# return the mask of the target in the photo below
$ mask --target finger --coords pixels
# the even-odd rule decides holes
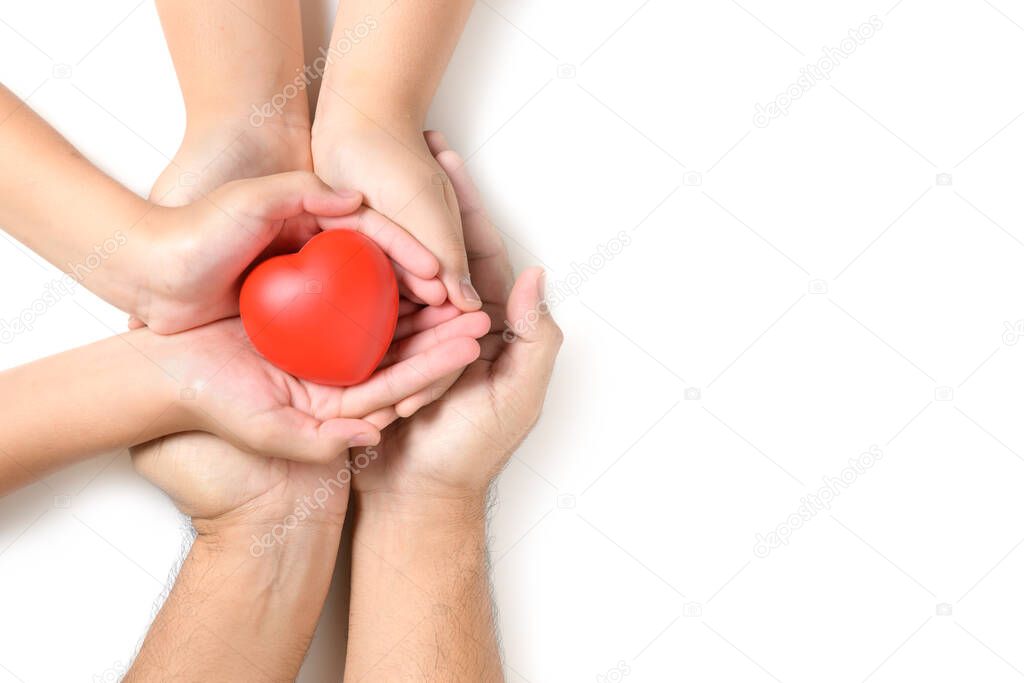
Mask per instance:
[[[142,328],[146,326],[145,322],[133,315],[129,315],[127,326],[129,330],[133,330]]]
[[[440,152],[451,149],[446,137],[441,131],[433,130],[424,131],[424,137],[431,154],[436,157]]]
[[[394,409],[397,416],[403,418],[410,417],[427,405],[441,398],[447,391],[461,376],[463,372],[456,372],[447,376],[440,381],[398,403]]]
[[[405,298],[401,298],[399,304],[399,309],[398,314],[400,318],[414,313],[421,310],[422,306]]]
[[[406,292],[401,295],[411,303],[422,307],[426,305],[424,301],[420,299],[414,294],[410,292]]]
[[[320,224],[324,230],[343,229],[356,230],[369,237],[383,249],[391,259],[418,277],[428,279],[436,277],[440,267],[437,259],[428,247],[421,243],[408,232],[386,217],[370,208],[363,206],[358,210],[346,215],[321,219]]]
[[[435,167],[436,171],[424,184],[404,189],[409,198],[402,208],[392,217],[401,224],[411,228],[422,243],[435,254],[440,265],[439,276],[446,288],[449,297],[460,310],[467,311],[477,310],[480,306],[480,297],[472,282],[458,207],[458,201],[450,181],[440,167]]]
[[[362,202],[362,193],[348,190],[335,191],[311,172],[295,171],[268,176],[237,181],[224,186],[224,191],[230,193],[238,192],[247,205],[240,208],[250,214],[255,214],[264,219],[285,220],[305,213],[326,217],[338,217],[348,215],[360,209]]]
[[[343,394],[340,415],[367,415],[381,408],[396,404],[403,399],[427,387],[447,375],[469,364],[478,357],[480,349],[475,339],[457,338],[441,343],[417,355],[375,372],[365,383],[347,388]]]
[[[403,295],[410,293],[414,295],[419,299],[430,305],[441,305],[448,295],[442,282],[436,278],[424,279],[414,275],[400,265],[393,263],[393,268]]]
[[[460,315],[461,311],[448,301],[440,306],[432,306],[424,308],[420,308],[417,312],[404,316],[400,313],[393,339],[400,340],[411,335],[431,328],[455,318]]]
[[[412,357],[451,339],[462,337],[475,339],[487,333],[490,323],[489,317],[483,313],[478,311],[472,313],[462,314],[456,318],[406,338],[392,345],[385,355],[379,366],[382,368]]]
[[[389,406],[381,409],[363,418],[367,422],[374,425],[379,430],[383,430],[399,418],[398,414],[393,406]]]
[[[512,324],[513,339],[505,347],[492,367],[492,376],[496,391],[513,398],[522,410],[539,413],[558,351],[562,343],[563,336],[543,300],[543,285],[544,271],[539,268],[531,268],[522,273],[516,282],[510,295],[507,308],[507,318]]]
[[[250,443],[241,446],[263,455],[304,462],[329,463],[350,447],[379,444],[380,434],[374,425],[364,420],[341,418],[330,419],[320,422],[309,415],[291,407],[284,407],[266,416],[265,422],[256,428],[257,437]]]
[[[435,158],[450,179],[459,203],[467,257],[474,284],[485,302],[504,304],[512,283],[512,271],[506,248],[500,234],[487,216],[478,190],[469,175],[462,158],[455,152],[449,149],[441,149]]]

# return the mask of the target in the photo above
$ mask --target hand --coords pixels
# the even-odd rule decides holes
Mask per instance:
[[[193,519],[193,525],[200,535],[223,534],[224,529],[241,527],[274,533],[275,528],[284,524],[289,515],[295,515],[295,523],[337,525],[343,524],[348,500],[350,474],[344,452],[327,464],[303,463],[247,453],[210,434],[199,432],[189,432],[149,442],[131,449],[133,465],[139,473],[166,492],[180,510]]]
[[[419,128],[407,124],[383,126],[355,114],[358,119],[339,122],[339,117],[332,118],[327,129],[324,123],[314,124],[312,146],[315,172],[334,188],[351,188],[362,192],[368,205],[403,227],[435,255],[440,263],[440,279],[445,289],[434,296],[418,296],[422,303],[441,305],[446,295],[462,312],[480,309],[480,297],[472,284],[463,236],[457,197],[445,172],[438,164],[427,145]]]
[[[440,400],[422,408],[443,391],[450,378],[397,404],[396,415],[414,415],[384,429],[377,459],[355,478],[353,485],[362,499],[395,502],[411,499],[466,499],[475,505],[483,499],[490,483],[539,417],[555,359],[563,337],[543,302],[543,270],[527,269],[513,285],[509,260],[500,235],[486,217],[479,196],[458,155],[447,148],[444,138],[428,133],[428,139],[440,165],[451,179],[460,201],[470,267],[491,319],[490,333],[481,341],[482,352]],[[460,313],[454,306],[429,307],[407,317],[408,329],[429,328]],[[504,340],[505,320],[511,321],[512,341]]]
[[[124,280],[136,283],[134,317],[160,334],[170,334],[238,314],[238,294],[243,275],[254,262],[276,254],[295,251],[322,229],[352,228],[371,236],[394,261],[403,292],[435,298],[444,287],[435,279],[438,269],[437,261],[426,249],[397,226],[362,205],[359,192],[334,192],[310,172],[294,172],[230,182],[183,207],[154,207],[128,238],[138,254],[131,261],[134,272]]]
[[[306,519],[340,523],[344,517],[349,473],[343,450],[327,451],[324,462],[301,462],[252,454],[204,432],[189,432],[151,441],[132,450],[133,461],[138,471],[167,492],[184,513],[205,521],[232,524],[242,519],[256,526],[275,523],[301,506]],[[343,390],[306,383],[302,393],[303,405],[338,403],[336,413],[366,417],[350,422],[367,425],[371,435],[388,424],[395,413],[388,401],[397,401],[434,381],[446,368],[472,356],[473,338],[483,336],[491,324],[483,312],[458,315],[423,330],[423,314],[400,317],[397,337],[381,365],[382,369],[363,385]],[[223,354],[233,353],[222,373],[217,371],[202,393],[210,392],[242,414],[264,411],[264,404],[280,404],[294,399],[277,396],[281,383],[286,387],[300,382],[274,369],[249,349],[236,321],[223,321],[177,337],[207,333],[192,342],[209,350],[199,353],[205,356],[190,372],[202,374],[218,363]],[[298,454],[299,435],[285,432],[283,437]],[[202,401],[198,411],[219,410]],[[376,451],[368,451],[362,457],[376,460]],[[217,394],[226,388],[240,396]],[[307,494],[313,497],[300,503],[293,501]],[[213,430],[228,428],[216,422]],[[351,390],[363,392],[353,397]]]
[[[484,334],[489,323],[480,312],[464,315],[392,346],[384,365],[362,384],[348,387],[330,387],[295,378],[269,363],[253,349],[237,317],[164,338],[142,330],[132,333],[148,335],[148,344],[156,349],[153,360],[161,367],[173,370],[179,385],[195,392],[194,400],[180,401],[187,414],[186,429],[197,429],[218,435],[244,451],[320,464],[330,462],[351,445],[374,445],[379,439],[378,428],[390,423],[391,406],[423,390],[476,359],[481,349],[475,338]]]

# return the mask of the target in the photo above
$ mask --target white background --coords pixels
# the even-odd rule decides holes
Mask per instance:
[[[542,422],[502,475],[492,533],[495,589],[510,681],[798,681],[1017,680],[1024,677],[1024,499],[1024,389],[1024,347],[1024,207],[1022,203],[1024,9],[1008,0],[911,0],[859,3],[637,0],[615,2],[487,0],[475,10],[429,119],[466,155],[518,265],[544,264],[552,286],[572,287],[554,309],[567,337]],[[125,666],[147,624],[182,544],[181,519],[161,493],[133,475],[125,453],[87,462],[0,501],[0,681],[88,681]],[[0,78],[115,178],[143,194],[175,151],[183,130],[183,107],[152,1],[16,2],[0,2]],[[33,331],[0,348],[0,365],[12,366],[120,331],[125,317],[82,290],[41,315]],[[8,238],[0,241],[0,318],[13,319],[58,273]],[[883,456],[764,559],[754,554],[755,537],[784,523],[808,495],[874,445]],[[754,126],[755,104],[769,102],[873,14],[883,26],[765,128]],[[344,615],[334,594],[304,679],[336,680]],[[621,253],[589,272],[583,266],[623,230],[630,240]]]

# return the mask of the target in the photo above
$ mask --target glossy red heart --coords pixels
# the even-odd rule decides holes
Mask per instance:
[[[375,370],[392,341],[397,320],[399,292],[395,273],[387,256],[372,240],[360,233],[350,230],[332,230],[317,234],[297,253],[271,258],[254,268],[243,283],[240,298],[240,314],[245,331],[255,348],[271,363],[297,377],[332,386],[348,386],[362,382]]]

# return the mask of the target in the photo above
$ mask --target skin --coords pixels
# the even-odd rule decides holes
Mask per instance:
[[[159,0],[157,6],[185,101],[187,124],[182,146],[157,183],[164,204],[179,204],[196,195],[191,186],[213,187],[238,177],[240,167],[253,176],[294,169],[312,169],[332,187],[362,190],[367,204],[409,231],[438,257],[443,288],[413,292],[414,300],[438,306],[447,297],[464,312],[478,309],[481,303],[470,278],[455,195],[422,138],[426,113],[473,5],[472,0],[433,0],[412,3],[387,0],[346,0],[340,3],[330,46],[336,48],[323,73],[315,125],[311,126],[305,93],[321,75],[310,65],[303,65],[300,3],[272,0]]]
[[[317,106],[312,135],[312,151],[316,173],[333,187],[346,187],[362,191],[369,205],[402,226],[421,241],[440,260],[440,277],[450,301],[464,312],[480,308],[480,298],[472,284],[463,241],[457,198],[422,137],[426,114],[472,8],[473,0],[427,0],[395,3],[391,0],[343,0],[339,5],[331,46],[349,49],[327,66]],[[434,305],[440,300],[425,300]]]
[[[348,502],[351,481],[380,455],[372,449],[363,450],[351,465],[344,454],[323,465],[250,454],[206,433],[189,432],[149,442],[131,450],[135,470],[166,491],[182,511],[190,516],[198,536],[168,599],[149,632],[126,681],[151,679],[249,681],[255,673],[273,680],[294,680],[311,639],[330,583]],[[459,316],[426,330],[408,315],[401,319],[399,335],[385,363],[392,363],[420,348],[433,347],[457,328],[483,336],[490,324],[485,314],[477,312]],[[393,406],[367,417],[382,426],[396,416]]]
[[[365,383],[349,387],[328,387],[292,377],[268,363],[251,346],[237,317],[173,335],[158,335],[147,329],[140,329],[0,373],[0,448],[6,457],[0,459],[0,492],[5,492],[86,456],[130,446],[180,431],[200,430],[215,434],[248,452],[318,463],[330,462],[352,444],[376,444],[379,427],[389,422],[373,416],[477,358],[480,349],[474,338],[486,331],[487,321],[467,315],[436,331],[432,330],[391,354],[393,364],[377,370]]]
[[[320,229],[357,228],[374,238],[403,270],[403,290],[440,283],[426,280],[438,270],[433,256],[399,228],[361,205],[358,193],[336,193],[307,171],[236,181],[205,193],[183,207],[164,207],[139,198],[101,172],[7,90],[0,90],[0,106],[8,115],[0,131],[0,222],[16,237],[149,327],[0,374],[4,392],[2,487],[5,491],[88,454],[129,445],[185,429],[206,430],[224,437],[245,450],[324,463],[355,441],[374,443],[378,426],[361,418],[400,400],[441,370],[450,374],[478,353],[472,338],[452,338],[436,349],[418,348],[419,357],[407,356],[362,385],[341,390],[304,383],[274,369],[251,349],[236,319],[196,327],[236,314],[239,280],[254,259],[295,247]],[[68,190],[58,203],[46,189],[55,184]],[[62,420],[42,419],[56,411]],[[68,389],[67,376],[78,380]],[[164,337],[154,334],[187,331]]]
[[[350,471],[343,456],[323,466],[251,455],[201,432],[181,434],[132,449],[136,469],[167,492],[193,521],[199,536],[167,602],[158,617],[127,680],[144,680],[171,672],[180,680],[251,680],[255,666],[272,680],[292,680],[310,641],[329,582],[350,487],[334,486],[322,506],[308,504],[323,497],[324,480],[342,481],[354,488],[356,514],[347,680],[502,680],[486,564],[485,503],[489,486],[538,416],[562,336],[541,301],[542,272],[528,269],[512,287],[511,269],[501,239],[484,214],[476,189],[440,135],[429,138],[463,202],[471,264],[494,320],[481,321],[482,313],[463,315],[452,305],[422,308],[405,302],[389,363],[421,345],[432,345],[445,326],[472,318],[482,322],[484,356],[472,364],[448,394],[411,416],[385,428],[381,445],[353,453]],[[306,517],[278,543],[265,545],[259,562],[251,556],[254,541],[267,535],[298,509]],[[251,588],[270,581],[262,571],[278,572],[273,593],[281,599],[268,604],[262,590],[253,601]],[[508,344],[501,335],[506,317],[520,333]],[[379,410],[372,419],[384,422],[398,418],[395,407]],[[430,389],[412,400],[413,405],[432,396]],[[219,637],[230,638],[231,649],[221,647]]]
[[[397,414],[416,413],[386,428],[374,459],[353,480],[355,516],[350,625],[346,679],[365,681],[422,680],[503,681],[489,588],[484,524],[487,495],[494,478],[538,419],[562,336],[543,302],[543,271],[529,268],[513,282],[508,256],[497,231],[486,217],[478,194],[458,157],[439,135],[427,137],[460,199],[470,267],[492,321],[490,333],[481,340],[482,353],[443,396],[416,412],[417,407],[435,396],[436,388],[399,404]],[[454,314],[448,309],[428,309],[420,314],[428,319]],[[501,336],[507,319],[515,333],[510,343]]]
[[[154,194],[162,205],[178,205],[192,202],[199,192],[242,177],[256,177],[294,170],[312,171],[309,106],[305,95],[289,98],[279,97],[303,68],[300,3],[277,0],[158,0],[156,5],[185,102],[186,128],[181,147],[154,187]],[[276,108],[272,117],[254,116],[253,111],[272,101]],[[187,173],[194,182],[186,186],[179,185],[179,178]],[[244,167],[246,175],[237,174]]]
[[[272,531],[295,507],[295,502],[323,488],[316,482],[336,476],[345,456],[323,465],[252,455],[207,433],[187,432],[156,440],[132,450],[136,469],[167,492],[192,520],[198,536],[168,599],[149,632],[127,681],[167,677],[184,680],[251,680],[256,673],[278,681],[294,679],[322,607],[338,547],[338,535],[345,515],[348,488],[331,496],[326,505],[291,531],[283,544],[273,544],[259,563],[247,554],[252,540]],[[185,98],[188,124],[180,150],[153,187],[151,201],[171,206],[195,203],[222,182],[255,177],[267,172],[312,171],[308,116],[299,97],[289,101],[290,111],[239,131],[238,119],[249,116],[252,103],[265,102],[282,88],[281,69],[244,69],[246,82],[238,85],[236,55],[258,51],[263,59],[275,64],[291,63],[282,41],[267,41],[264,31],[234,16],[236,4],[255,14],[251,2],[167,2],[157,3]],[[460,335],[475,337],[487,332],[489,321],[483,313],[426,319],[405,301],[394,344],[382,364],[386,367]],[[403,262],[396,267],[405,297],[440,304],[446,297],[445,287],[430,279],[438,270],[436,262],[427,270]],[[277,11],[276,19],[259,22],[267,26],[285,26],[293,44],[299,43],[293,3],[256,3],[265,11]],[[364,209],[364,228],[382,239],[381,225],[393,225]],[[194,45],[219,45],[214,65],[193,55]],[[377,427],[384,427],[397,414],[392,406],[365,417]],[[195,182],[182,186],[182,169],[187,169]],[[274,593],[251,590],[273,581]],[[228,638],[231,648],[220,646]],[[215,90],[223,99],[209,96]]]
[[[312,152],[323,151],[316,168],[335,188],[348,184],[347,177],[355,177],[351,185],[369,187],[367,202],[406,227],[440,258],[438,267],[430,274],[415,271],[416,266],[397,259],[404,294],[411,300],[433,304],[435,309],[412,313],[405,327],[426,336],[413,338],[391,354],[401,367],[402,353],[436,343],[439,325],[458,320],[457,313],[481,307],[480,297],[470,283],[459,223],[458,200],[443,172],[455,169],[436,167],[420,135],[424,113],[471,6],[466,2],[397,3],[393,12],[395,31],[384,31],[385,39],[366,52],[366,59],[344,60],[345,70],[335,68],[331,84],[345,87],[359,107],[362,118],[324,112],[324,120],[335,124],[320,126]],[[204,637],[208,632],[234,634],[239,638],[225,643],[251,667],[244,676],[249,681],[257,671],[273,679],[293,677],[324,597],[325,574],[311,565],[322,564],[329,578],[329,559],[336,549],[337,517],[312,524],[310,535],[296,528],[292,550],[274,552],[275,562],[255,566],[238,553],[247,534],[267,529],[270,519],[279,520],[285,509],[265,503],[264,492],[242,502],[240,514],[190,507],[183,491],[171,492],[183,509],[191,509],[200,536],[164,609],[154,626],[131,676],[155,677],[161,674],[186,679],[234,680],[245,666]],[[221,211],[217,195],[204,193],[221,181],[304,167],[303,153],[287,154],[288,149],[304,151],[302,113],[290,112],[256,134],[240,125],[237,105],[262,102],[280,90],[282,68],[250,69],[250,73],[274,73],[268,81],[259,81],[254,91],[241,87],[244,97],[216,99],[215,95],[237,76],[232,70],[230,80],[217,74],[202,60],[189,61],[184,52],[194,47],[192,31],[212,29],[207,45],[222,41],[225,53],[235,55],[231,43],[254,44],[236,35],[224,41],[224,5],[205,11],[195,6],[196,25],[173,21],[166,2],[160,8],[186,100],[189,123],[183,144],[171,165],[158,182],[161,203],[170,205],[199,204],[199,195]],[[400,541],[395,549],[382,544],[382,559],[391,558],[400,563],[409,561],[421,571],[433,563],[450,562],[450,575],[425,577],[429,592],[443,600],[431,609],[447,615],[447,624],[460,627],[437,645],[447,671],[479,673],[484,681],[500,675],[491,619],[483,561],[482,515],[475,514],[483,495],[460,496],[467,505],[464,511],[440,495],[406,497],[400,487],[377,490],[394,494],[379,497],[371,493],[360,503],[363,530],[379,525],[382,540]],[[103,268],[104,275],[90,276],[88,285],[129,305],[121,306],[161,332],[202,324],[195,321],[211,313],[194,313],[184,323],[171,317],[189,304],[188,287],[143,285],[124,274],[131,272],[133,250],[123,249],[114,260],[121,268]],[[39,239],[40,248],[50,243],[62,224],[81,217],[85,200],[101,194],[118,210],[114,215],[128,219],[131,209],[145,217],[153,212],[166,215],[151,204],[132,203],[114,187],[99,180],[87,164],[78,164],[77,175],[63,178],[62,182],[78,182],[80,202],[74,211],[46,215],[46,221],[37,220],[46,196],[27,203],[25,240]],[[392,391],[395,407],[385,407],[365,417],[373,424],[383,426],[399,414],[410,415],[458,377],[454,367],[401,399]],[[314,231],[306,218],[289,223],[290,217],[256,217],[272,224],[270,240],[259,244],[259,255],[293,247]],[[231,2],[261,17],[264,25],[285,27],[287,9],[268,3]],[[539,299],[540,274],[529,270],[509,300],[520,308]],[[284,485],[274,483],[272,500],[290,499],[289,482],[308,481],[300,468],[312,466],[285,464]],[[202,255],[195,247],[218,230],[194,231],[181,241],[193,247],[180,261],[186,269]],[[226,322],[222,330],[214,330],[214,349],[234,349],[245,364],[245,350],[240,348]],[[394,126],[386,126],[392,142],[371,136],[364,127],[368,121],[378,124],[394,113]],[[384,15],[383,3],[355,2],[348,6],[351,15],[361,17],[370,11]],[[82,240],[69,251],[74,256],[86,254],[100,232],[86,229]],[[193,434],[174,438],[184,445],[187,439],[206,439],[205,453],[233,447],[204,436]],[[42,185],[32,182],[31,173],[24,184],[3,185],[9,178],[0,175],[0,189],[30,193]],[[419,648],[410,651],[410,663],[423,672],[429,650],[422,641]],[[390,75],[377,94],[370,94],[367,69]],[[274,446],[261,431],[254,450],[296,457]],[[272,388],[292,401],[303,394],[283,378]],[[174,234],[169,222],[153,221],[154,227],[138,232],[160,236]],[[295,416],[288,409],[304,412],[294,405],[274,405],[268,413]],[[241,208],[269,190],[262,186],[237,202]],[[56,160],[67,155],[71,146],[47,145]],[[16,136],[10,148],[24,159],[22,143],[32,137]],[[159,468],[151,470],[143,463],[139,469],[156,481],[162,481]],[[198,110],[188,103],[210,99],[218,106]],[[412,600],[404,615],[423,611],[422,600]],[[0,101],[0,113],[13,109],[19,117],[18,107],[8,99]],[[429,289],[429,280],[440,272],[443,290]],[[358,670],[364,647],[349,656],[354,670]],[[404,544],[401,533],[419,533],[420,542]],[[204,225],[193,214],[176,222],[182,225]],[[412,46],[405,54],[418,54],[419,59],[395,60],[394,55]],[[221,240],[237,247],[239,238],[224,231]],[[116,288],[124,281],[132,282],[138,291],[122,292]],[[149,249],[140,247],[133,252],[139,259],[154,251],[152,241]],[[413,159],[398,160],[394,140]],[[385,572],[378,587],[394,583],[395,574]],[[64,262],[65,251],[45,256],[56,263]],[[543,321],[521,339],[536,337],[536,331],[547,329]],[[469,641],[482,646],[483,655],[471,655]],[[350,159],[366,159],[365,170],[352,166]],[[340,405],[344,399],[338,398],[310,403]],[[392,635],[389,622],[379,631],[380,638]],[[209,271],[228,272],[232,270],[219,262]],[[335,217],[314,215],[317,228],[324,228],[324,218]],[[177,483],[188,481],[180,468],[173,478]],[[339,418],[324,419],[314,414],[306,416],[323,424]],[[228,212],[231,226],[246,223]],[[169,321],[156,314],[165,302]],[[383,606],[402,607],[393,595]],[[238,478],[226,477],[236,494]],[[501,383],[490,380],[488,391],[499,389]],[[398,461],[405,460],[397,446],[392,451]],[[235,444],[244,448],[254,445],[235,438]],[[440,306],[446,294],[455,306]],[[339,29],[349,16],[339,12]],[[234,448],[235,456],[248,457],[243,449]],[[536,344],[534,355],[551,344]],[[233,405],[241,396],[234,395],[224,402]],[[395,430],[396,443],[401,443],[402,432]],[[11,141],[0,139],[0,151]],[[434,31],[422,31],[425,25],[433,25]],[[246,462],[246,472],[253,468],[253,462]],[[443,502],[440,510],[429,504]],[[373,105],[386,105],[376,113]],[[451,580],[464,574],[468,580]],[[208,69],[207,79],[198,72]],[[311,213],[303,202],[303,214]],[[526,363],[516,371],[529,370]],[[144,272],[155,271],[150,263]],[[382,504],[366,505],[371,499]],[[437,543],[424,543],[435,536]],[[494,471],[502,464],[491,463]],[[231,280],[237,285],[237,271]],[[251,587],[258,587],[255,599]],[[429,624],[429,615],[420,621]],[[455,487],[463,493],[470,489]]]
[[[0,108],[12,111],[0,133],[0,219],[8,232],[102,298],[162,333],[172,333],[235,315],[241,276],[254,260],[276,253],[294,250],[321,229],[355,228],[373,238],[400,268],[400,284],[405,292],[429,296],[443,287],[435,278],[438,262],[425,248],[394,224],[362,206],[359,193],[333,191],[310,172],[294,172],[232,182],[193,197],[193,203],[169,208],[140,198],[93,166],[53,129],[4,88],[0,87]],[[64,189],[60,202],[53,201],[52,186]]]

